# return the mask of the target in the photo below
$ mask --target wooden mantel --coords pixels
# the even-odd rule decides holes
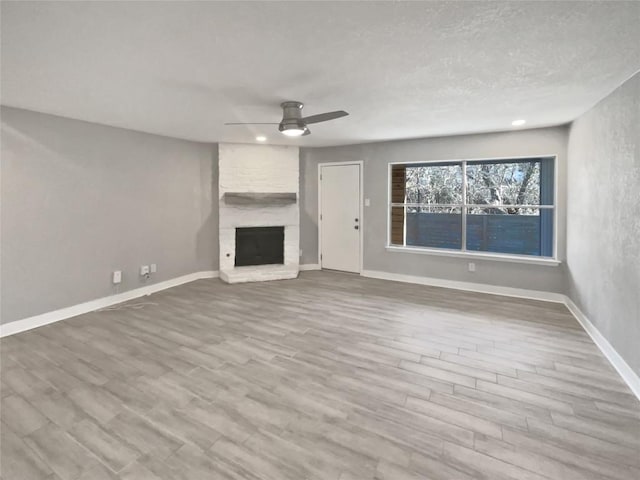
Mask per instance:
[[[271,205],[273,206],[295,204],[297,201],[297,193],[293,192],[276,193],[260,192],[227,192],[223,194],[223,201],[228,205],[258,205],[262,206]]]

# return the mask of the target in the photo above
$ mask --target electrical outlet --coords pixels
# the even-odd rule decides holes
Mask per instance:
[[[364,206],[367,207],[371,206],[370,205],[370,200],[369,198],[365,198],[364,202]]]
[[[113,284],[117,284],[121,283],[122,279],[122,272],[120,271],[114,271],[113,274],[112,278]]]
[[[150,273],[156,273],[157,271],[157,263],[156,265],[155,263],[150,265]]]
[[[474,272],[476,271],[476,267],[475,263],[471,262],[469,263],[468,264],[468,271],[470,272]]]
[[[149,267],[148,265],[144,265],[140,267],[140,275],[143,276],[149,275],[150,271]]]

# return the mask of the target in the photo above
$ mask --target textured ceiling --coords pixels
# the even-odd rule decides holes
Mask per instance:
[[[526,118],[526,128],[571,122],[640,69],[640,2],[152,2],[2,2],[2,104],[115,126],[198,141],[254,142],[255,134],[267,134],[269,143],[317,146],[510,129],[513,119]],[[305,115],[344,108],[352,115],[329,123],[311,125],[311,136],[290,140],[277,133],[276,126],[237,127],[223,126],[224,121],[280,121],[279,103],[285,99],[305,102]]]

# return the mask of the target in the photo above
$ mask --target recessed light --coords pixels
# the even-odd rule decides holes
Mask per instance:
[[[267,137],[265,136],[257,136],[256,139],[256,141],[261,142],[263,142],[267,140]]]
[[[515,120],[512,122],[512,126],[521,126],[525,124],[526,122],[526,120],[522,119],[517,119],[519,120]]]

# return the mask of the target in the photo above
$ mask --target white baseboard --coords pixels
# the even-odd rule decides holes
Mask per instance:
[[[321,270],[321,268],[320,264],[302,264],[304,265],[299,265],[299,270],[302,271]]]
[[[203,271],[186,275],[106,297],[101,298],[53,311],[0,325],[0,338],[18,333],[69,318],[144,296],[163,290],[204,278],[217,278],[219,275],[218,271]]]
[[[565,303],[567,307],[603,354],[622,378],[632,391],[636,397],[640,400],[640,378],[599,331],[573,301],[567,295]]]
[[[468,291],[482,293],[514,297],[546,301],[558,303],[564,303],[565,295],[551,292],[515,288],[468,282],[457,281],[435,278],[391,273],[379,271],[367,270],[363,270],[361,275],[365,277],[409,283]]]

